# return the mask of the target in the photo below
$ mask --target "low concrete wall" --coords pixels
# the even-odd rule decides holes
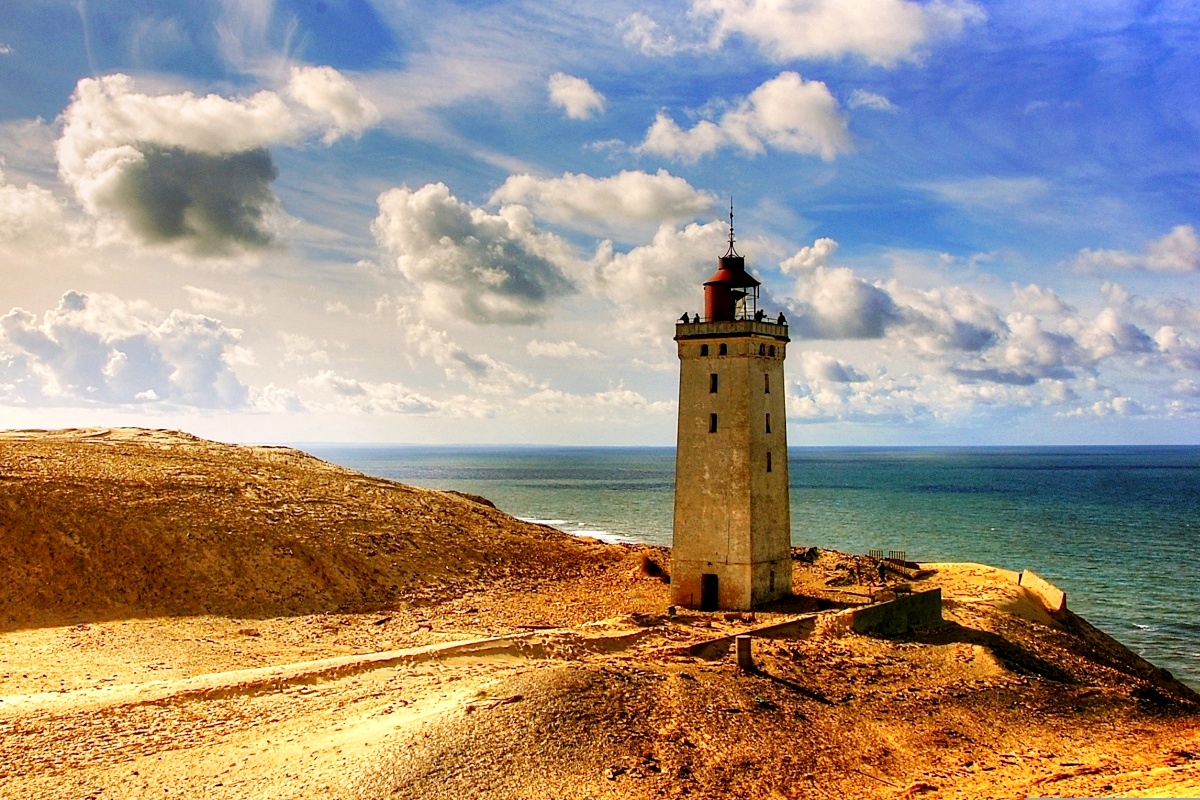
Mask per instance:
[[[1066,593],[1058,587],[1029,570],[1022,570],[1018,577],[1017,583],[1028,591],[1052,614],[1061,614],[1066,608]]]
[[[853,630],[858,633],[878,633],[888,635],[902,634],[915,627],[935,625],[942,623],[942,596],[940,587],[924,591],[899,595],[893,600],[856,609],[850,612]]]

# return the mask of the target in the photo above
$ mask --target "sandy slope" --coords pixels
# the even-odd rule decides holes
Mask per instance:
[[[979,565],[941,565],[923,584],[943,587],[947,624],[894,640],[852,634],[832,609],[779,638],[756,638],[757,672],[741,672],[719,645],[692,656],[688,646],[795,616],[819,603],[835,609],[882,588],[853,581],[872,572],[855,559],[827,552],[812,566],[797,561],[793,586],[811,598],[750,619],[695,613],[666,617],[667,587],[640,567],[644,549],[585,544],[453,495],[409,489],[338,469],[292,451],[224,446],[164,432],[112,431],[0,437],[0,638],[0,797],[869,797],[1200,796],[1200,722],[1192,693],[1071,614],[1056,619],[1000,571]]]

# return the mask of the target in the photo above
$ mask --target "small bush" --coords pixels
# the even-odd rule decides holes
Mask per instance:
[[[650,553],[642,553],[640,557],[640,569],[643,574],[649,577],[660,578],[664,582],[669,583],[670,579],[668,572],[656,561]]]

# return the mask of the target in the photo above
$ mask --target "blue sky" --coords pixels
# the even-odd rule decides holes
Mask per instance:
[[[791,444],[1200,443],[1200,9],[1190,2],[996,2],[885,0],[684,0],[660,3],[508,2],[6,0],[0,21],[0,426],[124,425],[174,427],[225,440],[671,444],[678,370],[672,320],[701,306],[701,284],[724,249],[728,197],[736,198],[738,247],[764,286],[765,304],[788,314],[793,338],[787,363]]]

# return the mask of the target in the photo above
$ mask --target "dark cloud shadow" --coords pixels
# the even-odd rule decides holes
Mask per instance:
[[[147,243],[182,243],[200,255],[222,255],[244,249],[261,249],[271,244],[272,238],[264,226],[265,214],[277,203],[269,185],[279,174],[266,148],[216,155],[196,152],[180,148],[139,145],[143,159],[125,170],[112,200],[112,209],[124,218],[132,231]]]

